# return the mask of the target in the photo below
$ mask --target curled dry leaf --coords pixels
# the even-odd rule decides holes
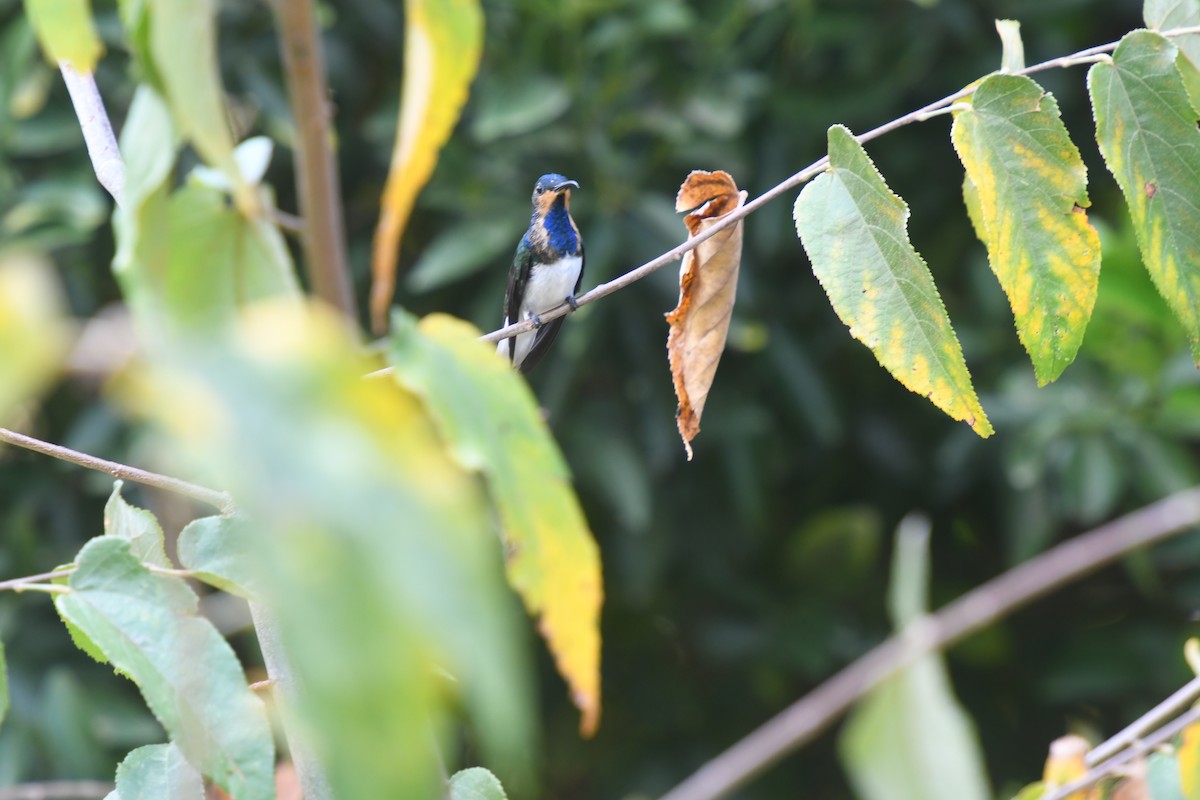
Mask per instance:
[[[677,308],[665,315],[670,327],[667,345],[670,367],[678,401],[677,423],[689,460],[692,456],[691,442],[699,432],[700,420],[726,340],[734,303],[742,248],[742,224],[740,220],[685,254],[680,273],[680,294]],[[689,212],[684,220],[691,236],[695,236],[744,204],[748,193],[739,190],[730,175],[722,171],[693,171],[682,185],[676,199],[676,212]]]

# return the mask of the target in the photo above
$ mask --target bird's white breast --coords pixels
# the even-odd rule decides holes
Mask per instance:
[[[533,266],[528,280],[521,306],[522,317],[526,318],[534,314],[540,314],[562,303],[568,295],[573,294],[582,266],[582,258],[578,256],[566,256],[553,263]]]

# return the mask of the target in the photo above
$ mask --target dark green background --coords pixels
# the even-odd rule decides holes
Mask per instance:
[[[676,303],[677,281],[672,267],[576,314],[532,381],[569,461],[605,563],[604,720],[596,740],[580,742],[564,687],[542,657],[546,798],[616,798],[659,793],[888,634],[883,591],[895,524],[912,509],[934,519],[932,600],[936,606],[1074,532],[1196,482],[1200,389],[1182,334],[1144,275],[1121,199],[1096,150],[1082,67],[1042,74],[1090,170],[1091,217],[1105,243],[1100,298],[1079,359],[1054,386],[1037,390],[1002,293],[966,220],[947,116],[904,129],[867,146],[886,179],[912,207],[911,237],[933,271],[997,436],[984,441],[893,381],[834,316],[793,233],[790,195],[747,219],[738,308],[690,464],[677,437],[662,314]],[[681,241],[685,228],[671,211],[677,186],[691,169],[726,169],[754,196],[821,156],[829,124],[864,131],[959,88],[1000,65],[995,17],[1020,19],[1029,63],[1113,40],[1140,24],[1139,3],[1060,0],[1010,3],[762,0],[516,0],[488,3],[485,56],[464,116],[414,214],[402,247],[399,302],[416,312],[449,311],[490,330],[499,324],[506,271],[537,175],[555,170],[580,182],[572,207],[588,247],[585,289],[640,264]],[[993,783],[1001,793],[1038,777],[1048,742],[1071,729],[1109,735],[1187,679],[1181,644],[1195,629],[1200,541],[1193,534],[1077,583],[949,651],[956,690],[977,725]],[[116,301],[107,199],[95,185],[58,75],[38,57],[15,0],[0,0],[0,247],[52,247],[75,313],[85,318]],[[160,736],[131,684],[75,652],[45,596],[0,596],[0,633],[10,661],[13,710],[0,732],[0,784],[54,777],[108,777],[127,749]],[[344,0],[322,5],[352,262],[360,301],[365,304],[370,243],[394,133],[402,61],[403,5],[393,0]],[[72,558],[82,541],[99,532],[108,479],[24,453],[0,456],[0,578],[42,572]],[[221,56],[240,134],[265,133],[281,142],[269,174],[285,210],[294,210],[289,123],[271,14],[264,3],[222,2]],[[67,379],[21,426],[88,452],[152,467],[153,457],[90,380]],[[828,734],[742,792],[748,798],[849,796]],[[109,48],[98,78],[115,123],[121,123],[133,86],[112,2],[95,4]],[[187,510],[132,490],[177,529]],[[258,658],[250,637],[234,636],[247,660]]]

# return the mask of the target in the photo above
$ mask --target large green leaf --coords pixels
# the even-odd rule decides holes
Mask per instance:
[[[420,400],[393,381],[362,380],[371,364],[340,318],[287,303],[272,303],[246,311],[226,340],[184,339],[154,372],[124,386],[123,397],[169,430],[172,449],[205,468],[218,484],[236,487],[242,523],[201,522],[180,538],[180,558],[187,565],[253,590],[276,619],[297,686],[295,711],[338,797],[435,798],[443,789],[434,748],[452,752],[452,729],[466,709],[482,756],[507,781],[530,776],[532,698],[525,682],[520,617],[502,578],[501,551],[479,482],[451,460]],[[222,561],[220,537],[237,537]],[[178,413],[179,397],[188,397],[188,413]]]
[[[1073,360],[1079,348],[1097,296],[1101,253],[1098,234],[1087,219],[1086,169],[1061,120],[1055,99],[1028,77],[998,74],[988,77],[976,88],[969,106],[956,114],[951,137],[966,169],[967,180],[976,197],[968,197],[969,208],[976,201],[975,225],[988,249],[990,264],[1006,293],[1015,316],[1020,339],[1030,355],[1040,385],[1056,379]]]
[[[474,767],[459,771],[450,778],[448,790],[449,800],[507,800],[507,796],[500,781],[489,771],[480,767]]]
[[[1159,32],[1177,28],[1195,27],[1200,24],[1200,0],[1145,0],[1143,14],[1146,26]],[[1200,66],[1200,34],[1190,34],[1172,38],[1175,43],[1194,66]]]
[[[1157,288],[1188,332],[1194,358],[1200,364],[1200,213],[1200,132],[1197,128],[1197,118],[1176,63],[1177,47],[1156,33],[1136,31],[1125,36],[1114,53],[1111,63],[1096,63],[1087,76],[1100,148],[1127,201],[1144,262]]]
[[[66,61],[79,72],[91,73],[101,55],[103,48],[95,29],[91,13],[89,0],[24,0],[26,12],[47,57],[54,62]]]
[[[104,511],[104,523],[105,535],[123,538],[129,541],[132,553],[139,561],[161,567],[168,568],[172,566],[166,555],[163,531],[158,521],[151,512],[131,505],[125,501],[121,493],[123,482],[119,480],[114,483],[113,489]]]
[[[149,800],[156,798],[175,800],[202,800],[205,796],[203,784],[200,775],[174,744],[160,744],[140,747],[130,752],[118,767],[116,775],[116,788],[108,797],[117,800]]]
[[[968,717],[956,702],[940,655],[927,655],[882,683],[863,699],[846,724],[840,740],[841,757],[861,800],[984,800],[991,797],[983,767],[983,759]],[[891,585],[891,612],[898,630],[918,619],[927,607],[929,521],[909,517],[900,524]]]
[[[891,191],[862,148],[845,127],[832,126],[828,135],[830,168],[803,189],[793,209],[797,230],[816,274],[837,313],[853,335],[869,347],[883,365],[907,388],[925,396],[955,420],[964,420],[983,438],[994,432],[972,387],[962,352],[926,264],[909,242],[906,229],[909,212],[905,202]]]
[[[570,483],[568,469],[540,414],[528,384],[488,347],[478,341],[478,332],[465,323],[444,315],[430,315],[418,325],[412,317],[398,313],[393,318],[394,337],[390,357],[399,381],[425,399],[452,451],[464,466],[482,473],[497,507],[507,554],[507,577],[534,616],[581,711],[581,730],[589,736],[598,723],[600,707],[599,655],[600,649],[599,615],[603,596],[599,554]]]
[[[273,743],[263,704],[248,687],[239,662],[226,642],[207,620],[197,615],[197,598],[180,578],[150,573],[134,556],[128,539],[104,536],[92,540],[78,553],[78,568],[69,581],[70,592],[54,596],[59,613],[87,635],[117,669],[135,681],[151,709],[183,753],[203,773],[239,800],[274,797]]]

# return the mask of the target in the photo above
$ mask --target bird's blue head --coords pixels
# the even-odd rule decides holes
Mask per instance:
[[[580,188],[577,182],[557,173],[550,173],[540,177],[535,185],[532,197],[534,212],[543,215],[561,198],[564,207],[569,205],[570,188]]]

